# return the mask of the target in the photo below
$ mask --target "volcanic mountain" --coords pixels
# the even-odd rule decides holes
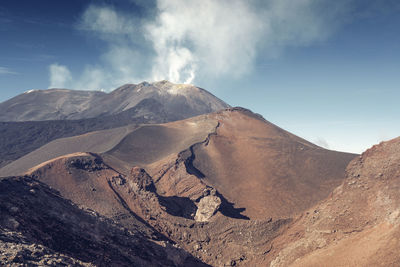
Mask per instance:
[[[215,111],[229,107],[228,105],[203,89],[191,85],[175,84],[165,81],[150,83],[144,82],[137,85],[130,84],[122,86],[108,94],[102,92],[82,91],[59,89],[29,91],[0,104],[0,167],[26,154],[55,139],[82,134],[93,131],[115,128],[131,124],[162,123],[191,117],[197,115]]]
[[[0,104],[0,121],[32,121],[55,120],[69,120],[84,119],[117,114],[131,109],[139,105],[144,102],[151,100],[151,104],[156,107],[156,112],[163,111],[166,121],[178,120],[215,111],[229,107],[228,105],[205,90],[191,85],[181,84],[174,84],[167,81],[162,81],[153,83],[143,82],[139,84],[127,84],[120,87],[109,93],[97,91],[80,91],[63,89],[31,90],[26,92]],[[149,116],[148,108],[143,110],[137,109],[134,117]]]

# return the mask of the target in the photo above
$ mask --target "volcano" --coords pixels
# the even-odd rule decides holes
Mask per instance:
[[[129,94],[141,95],[143,90],[156,91],[153,101],[167,101],[161,107],[171,120],[156,122],[134,122],[52,140],[11,162],[0,169],[0,187],[1,207],[6,215],[1,221],[0,248],[16,244],[13,249],[1,250],[12,255],[12,262],[42,263],[47,259],[24,244],[36,244],[50,259],[82,265],[89,264],[168,266],[350,266],[358,265],[395,266],[400,259],[395,252],[399,248],[398,235],[399,216],[397,191],[400,172],[399,153],[399,139],[377,145],[361,155],[327,150],[286,131],[247,109],[238,107],[232,108],[221,102],[207,99],[211,94],[190,85],[175,85],[165,81],[151,84],[126,85],[109,94],[99,93],[88,102],[102,98],[105,114],[100,114],[97,105],[69,115],[67,123],[102,119],[104,123],[130,110],[140,111],[136,103],[143,103],[143,99],[129,98]],[[78,239],[81,234],[86,242],[76,244],[81,250],[58,245],[66,235],[66,244]],[[182,98],[192,109],[185,109],[186,118],[181,119],[179,104]],[[82,219],[80,224],[66,218],[62,213]],[[115,251],[103,257],[99,264],[100,250]],[[46,218],[54,226],[45,228],[40,223]],[[205,97],[189,98],[193,89]],[[56,123],[51,121],[9,122],[10,123]],[[87,229],[100,226],[101,234]],[[27,219],[33,211],[35,221]],[[42,203],[37,207],[31,207],[33,203]],[[81,120],[69,120],[75,116]],[[112,239],[108,242],[99,242],[105,239]],[[200,114],[190,113],[196,109]],[[15,212],[16,208],[25,212]]]

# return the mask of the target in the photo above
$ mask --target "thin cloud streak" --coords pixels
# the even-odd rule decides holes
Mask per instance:
[[[19,73],[12,70],[6,67],[0,67],[0,75],[15,75],[19,74]]]

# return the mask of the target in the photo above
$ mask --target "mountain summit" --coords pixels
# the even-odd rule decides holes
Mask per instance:
[[[126,84],[109,93],[105,93],[100,91],[84,91],[61,89],[31,90],[26,92],[0,104],[0,121],[32,121],[55,120],[71,120],[91,118],[101,116],[114,115],[122,112],[127,111],[139,106],[143,108],[135,110],[135,117],[146,116],[152,116],[152,113],[162,113],[165,121],[169,121],[182,119],[227,108],[229,105],[205,90],[195,86],[186,84],[176,84],[166,81],[160,81],[152,83],[144,82],[137,84]]]

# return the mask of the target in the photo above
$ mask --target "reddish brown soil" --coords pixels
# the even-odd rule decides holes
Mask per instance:
[[[283,130],[246,110],[234,109],[215,114],[215,118],[220,122],[216,134],[210,136],[210,140],[205,144],[194,147],[195,159],[193,163],[195,167],[203,173],[205,182],[217,188],[230,202],[235,203],[236,207],[245,209],[242,214],[253,219],[261,219],[269,217],[278,218],[289,217],[308,208],[329,195],[332,189],[339,185],[344,177],[344,171],[349,161],[357,155],[325,150]]]
[[[391,141],[382,143],[373,147],[351,162],[347,169],[347,176],[343,183],[333,191],[328,198],[305,213],[282,235],[274,241],[277,249],[271,255],[271,266],[400,266],[400,257],[398,253],[400,246],[400,137]]]

